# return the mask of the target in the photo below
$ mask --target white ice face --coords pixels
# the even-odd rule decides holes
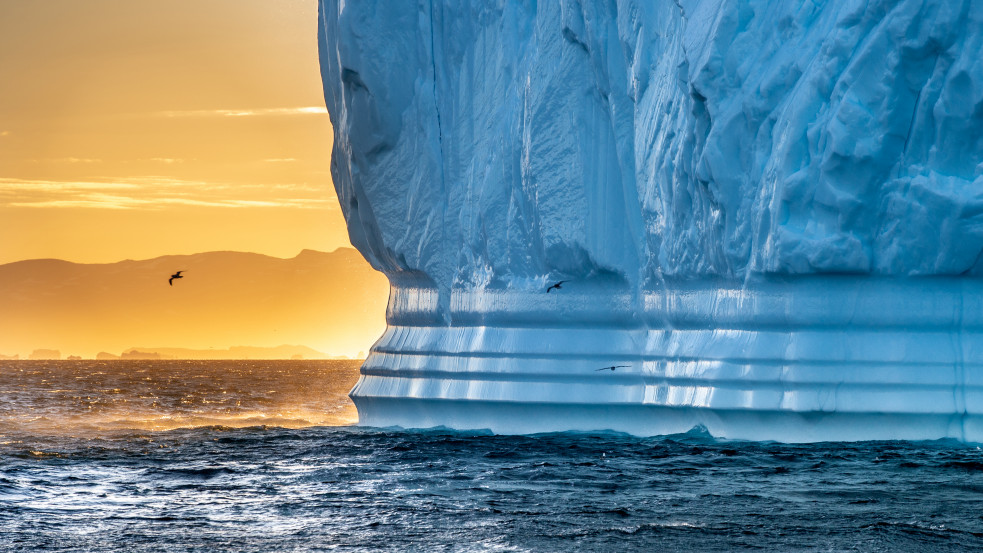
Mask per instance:
[[[322,74],[335,132],[333,175],[355,245],[381,270],[420,272],[441,287],[524,286],[538,278],[608,274],[637,287],[663,277],[742,276],[748,273],[867,273],[901,275],[983,273],[983,77],[983,3],[969,0],[720,1],[454,2],[323,3],[321,20]]]
[[[614,320],[624,312],[642,330],[622,354],[663,359],[683,351],[705,361],[706,345],[731,335],[734,356],[764,344],[777,348],[775,362],[801,357],[788,324],[775,335],[755,334],[748,315],[725,332],[690,342],[670,318],[692,308],[711,330],[724,314],[716,291],[677,295],[678,283],[720,281],[726,290],[757,279],[810,278],[814,275],[855,275],[848,285],[811,283],[814,300],[876,311],[874,327],[920,325],[906,303],[913,287],[877,306],[867,299],[882,297],[863,277],[983,276],[983,0],[627,0],[322,2],[320,20],[321,73],[335,133],[332,172],[354,245],[396,285],[389,321],[412,326],[436,313],[440,322],[471,320],[476,334],[435,343],[434,350],[478,347],[485,323],[503,311],[519,318],[503,326],[561,325],[563,294],[583,294],[584,300],[568,311]],[[962,341],[929,364],[983,362],[983,337],[966,339],[962,307],[940,332]],[[756,285],[737,313],[767,312],[766,302],[799,298]],[[958,281],[938,285],[931,305],[962,305],[969,293]],[[382,365],[406,367],[408,346],[393,347],[393,358],[374,357]],[[825,335],[809,351],[837,352],[840,337]],[[476,362],[470,366],[515,371],[519,361]],[[609,306],[613,297],[632,303],[622,311],[589,306],[591,300]],[[824,310],[810,304],[808,325],[823,326]],[[570,280],[536,311],[549,285]],[[652,338],[654,331],[675,333],[663,343]],[[474,381],[454,381],[481,396]],[[879,349],[886,364],[896,344]],[[541,340],[517,334],[503,341]],[[669,370],[655,362],[645,374]],[[899,341],[914,352],[916,338]]]

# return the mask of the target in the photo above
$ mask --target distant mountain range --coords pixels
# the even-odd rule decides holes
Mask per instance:
[[[215,358],[214,354],[246,358],[352,356],[366,352],[385,327],[384,319],[389,287],[384,276],[370,268],[358,252],[348,247],[329,253],[306,250],[288,260],[253,253],[215,252],[104,264],[80,264],[51,259],[31,260],[0,265],[0,354],[27,357],[36,349],[58,349],[64,357],[77,354],[91,359],[99,352],[124,352],[134,349],[167,357]],[[168,285],[168,277],[180,269],[184,277]],[[162,344],[157,348],[132,347],[136,344]],[[255,348],[234,348],[246,343]]]

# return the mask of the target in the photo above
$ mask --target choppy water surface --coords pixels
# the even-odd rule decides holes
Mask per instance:
[[[116,429],[164,430],[209,425],[233,427],[271,425],[294,428],[307,426],[352,424],[357,422],[357,412],[346,396],[358,377],[359,361],[221,361],[156,360],[148,361],[0,361],[0,432],[30,431],[41,434],[98,432]]]
[[[334,549],[381,551],[620,551],[624,550],[943,551],[977,550],[983,546],[983,453],[976,447],[949,442],[792,445],[720,441],[700,433],[644,439],[615,435],[554,434],[526,437],[493,436],[442,431],[410,432],[340,426],[351,414],[344,393],[353,381],[357,362],[141,362],[2,363],[0,374],[0,551],[314,551]]]

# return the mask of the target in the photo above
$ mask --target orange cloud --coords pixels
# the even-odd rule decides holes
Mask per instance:
[[[229,208],[273,208],[337,210],[337,199],[326,192],[324,187],[313,187],[305,184],[247,185],[214,184],[202,181],[183,180],[161,177],[138,177],[130,180],[100,182],[92,181],[70,182],[0,178],[0,207],[42,208],[139,209],[164,209],[170,206]],[[244,198],[242,193],[251,191],[263,194],[262,198]],[[289,195],[270,197],[270,188],[280,193]],[[316,197],[299,197],[295,195],[306,192]]]
[[[151,114],[153,115],[171,118],[174,117],[240,117],[273,116],[314,115],[327,115],[327,111],[325,107],[315,106],[307,107],[277,108],[269,108],[234,110],[225,109],[205,110],[167,111],[158,112]]]

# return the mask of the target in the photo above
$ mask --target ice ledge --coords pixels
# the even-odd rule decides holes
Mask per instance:
[[[388,331],[375,345],[351,394],[363,425],[417,428],[440,426],[508,433],[613,430],[639,435],[672,434],[703,424],[714,436],[741,439],[799,441],[950,438],[983,443],[983,283],[965,278],[886,279],[856,276],[817,276],[744,282],[692,281],[669,283],[640,294],[627,294],[572,282],[555,292],[508,290],[454,291],[447,302],[438,301],[438,292],[432,288],[394,287],[390,299]]]

